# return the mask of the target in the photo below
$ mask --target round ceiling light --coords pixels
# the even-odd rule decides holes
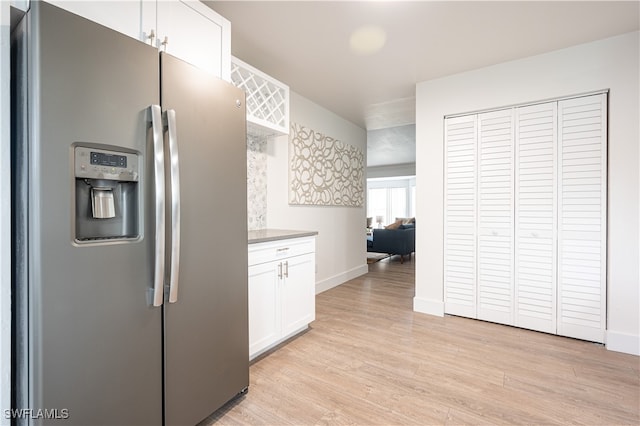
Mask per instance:
[[[381,28],[376,26],[363,26],[354,31],[351,35],[349,43],[352,50],[356,53],[362,55],[370,55],[380,50],[385,45],[387,36],[385,31]]]

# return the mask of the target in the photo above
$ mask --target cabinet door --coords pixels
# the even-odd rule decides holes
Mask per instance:
[[[477,205],[476,185],[477,163],[477,115],[449,118],[445,122],[445,174],[444,187],[445,197],[444,262],[445,313],[476,318],[476,261],[477,227],[476,211]]]
[[[607,148],[606,93],[558,102],[559,123],[558,172],[559,185],[558,258],[558,334],[599,342],[604,342],[606,311],[606,256]]]
[[[315,254],[300,255],[302,256],[291,257],[283,260],[284,279],[282,286],[282,336],[285,337],[304,328],[315,319]]]
[[[171,1],[159,1],[157,7],[157,39],[158,47],[170,54],[212,73],[225,80],[230,81],[230,22],[199,1],[173,0]],[[162,46],[166,36],[167,44]]]
[[[516,108],[516,132],[515,235],[515,326],[556,334],[556,206],[556,184],[557,106],[556,102]]]
[[[270,262],[262,264],[249,266],[248,273],[249,325],[249,347],[250,358],[277,341],[280,336],[280,312],[281,308],[280,297],[280,291],[279,262]]]
[[[514,131],[513,108],[481,114],[478,117],[478,277],[478,319],[513,325],[513,233],[514,179]]]
[[[10,0],[10,6],[15,8],[23,12],[27,12],[30,6],[30,0]]]
[[[155,16],[156,0],[114,1],[101,0],[97,1],[87,1],[48,0],[49,3],[124,34],[139,40],[145,41],[146,32],[155,27]]]

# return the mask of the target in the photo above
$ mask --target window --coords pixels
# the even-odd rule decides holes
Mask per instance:
[[[408,198],[407,189],[403,187],[399,188],[390,188],[389,190],[391,194],[391,202],[390,206],[391,212],[391,217],[389,218],[389,222],[394,221],[396,217],[408,217],[407,213],[408,211],[407,206]]]
[[[368,191],[368,217],[373,217],[373,222],[379,225],[387,222],[387,188],[373,188]]]
[[[373,178],[367,180],[367,216],[373,218],[372,223],[374,227],[384,226],[390,224],[398,217],[415,217],[415,177],[399,177],[397,178]]]

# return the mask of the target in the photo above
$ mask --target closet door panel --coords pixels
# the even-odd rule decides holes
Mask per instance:
[[[559,128],[558,169],[559,182],[558,265],[558,334],[593,341],[604,342],[606,311],[606,196],[607,181],[606,177],[607,151],[607,102],[606,93],[558,102]]]
[[[556,209],[556,185],[557,107],[556,102],[516,108],[515,139],[515,273],[514,281],[515,301],[515,326],[552,333],[556,333]]]
[[[444,237],[444,273],[445,313],[476,318],[476,266],[477,222],[476,218],[477,200],[476,194],[477,154],[477,119],[475,115],[445,119],[445,145],[444,214],[445,218]]]
[[[478,319],[513,325],[513,236],[514,180],[514,130],[513,109],[478,114],[478,242],[477,315]]]

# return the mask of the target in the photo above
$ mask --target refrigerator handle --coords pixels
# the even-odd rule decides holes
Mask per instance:
[[[179,160],[175,110],[166,110],[166,119],[168,135],[168,152],[170,164],[169,168],[171,187],[171,251],[170,274],[169,299],[169,303],[175,303],[178,299],[180,248],[180,183]]]
[[[153,139],[153,158],[154,176],[155,204],[154,208],[155,214],[155,239],[154,262],[154,277],[152,302],[153,306],[161,306],[163,303],[164,289],[165,263],[165,191],[164,187],[165,183],[164,164],[164,142],[161,109],[159,105],[151,105],[150,108]]]

